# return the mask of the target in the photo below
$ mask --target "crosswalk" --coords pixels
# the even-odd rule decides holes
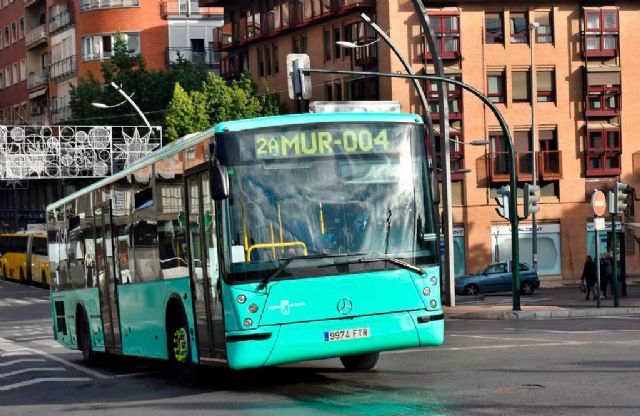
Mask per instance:
[[[19,306],[23,306],[37,304],[45,304],[50,302],[49,297],[28,297],[19,299],[15,298],[0,298],[0,308],[7,307]]]

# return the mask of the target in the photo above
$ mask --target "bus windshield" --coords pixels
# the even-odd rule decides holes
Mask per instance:
[[[281,262],[291,257],[305,259],[294,266],[296,272],[289,276],[314,276],[335,273],[344,257],[366,260],[368,269],[394,267],[384,262],[370,261],[390,257],[412,264],[424,265],[435,263],[435,245],[432,216],[427,191],[429,184],[425,160],[424,130],[421,125],[382,123],[358,123],[334,125],[321,124],[290,126],[223,134],[217,137],[218,155],[228,169],[230,180],[230,197],[223,208],[223,223],[225,230],[225,269],[228,279],[241,281],[261,279],[273,272]],[[327,267],[329,258],[334,268]]]

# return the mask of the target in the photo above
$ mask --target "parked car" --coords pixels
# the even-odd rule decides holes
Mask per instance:
[[[508,267],[506,262],[490,264],[474,274],[456,277],[455,292],[459,295],[476,295],[480,293],[484,293],[508,291],[512,291],[512,274]],[[525,263],[520,263],[520,290],[523,295],[532,295],[537,288],[541,285],[536,271],[529,265]]]

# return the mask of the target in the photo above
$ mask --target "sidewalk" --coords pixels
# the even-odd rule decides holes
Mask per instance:
[[[481,295],[473,298],[467,298],[463,296],[456,296],[456,307],[444,307],[445,318],[452,319],[487,320],[522,320],[604,316],[615,316],[636,314],[640,315],[640,288],[635,280],[632,285],[628,285],[628,296],[620,298],[620,307],[614,309],[612,295],[607,299],[601,299],[601,308],[596,308],[596,302],[592,300],[585,300],[585,294],[579,292],[576,286],[569,287],[564,285],[558,285],[554,287],[540,288],[533,296],[521,296],[521,311],[513,311],[511,294],[507,293]]]

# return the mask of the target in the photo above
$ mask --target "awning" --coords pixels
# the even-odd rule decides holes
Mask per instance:
[[[28,98],[31,100],[46,94],[47,89],[46,87],[39,90],[33,92],[29,94]]]

